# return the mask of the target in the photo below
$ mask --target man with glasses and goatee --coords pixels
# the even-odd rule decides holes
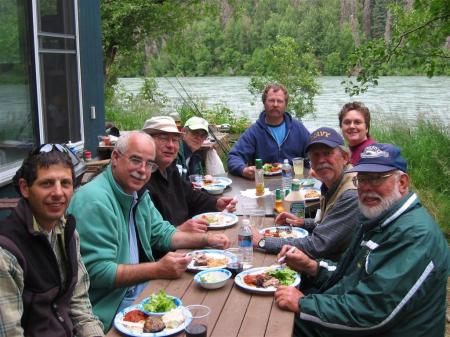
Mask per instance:
[[[88,295],[89,278],[80,256],[79,237],[75,229],[75,218],[70,215],[65,216],[65,212],[73,193],[74,171],[66,148],[58,144],[45,144],[30,154],[24,161],[13,180],[18,191],[23,196],[9,217],[0,222],[0,336],[103,336],[102,324],[93,314]]]
[[[289,246],[284,246],[279,255],[286,256],[287,265],[301,272],[320,288],[320,293],[305,295],[293,287],[280,287],[275,294],[275,300],[281,308],[295,312],[294,336],[386,336],[443,337],[445,333],[446,293],[447,278],[450,268],[450,260],[448,244],[438,226],[419,200],[417,195],[409,190],[410,179],[407,173],[407,165],[398,148],[390,144],[372,144],[365,148],[357,165],[348,171],[358,173],[352,180],[358,189],[359,206],[365,218],[354,233],[352,243],[336,266],[327,261],[314,261],[297,249],[292,252]]]
[[[91,279],[91,286],[89,293],[95,313],[99,316],[106,329],[110,328],[116,312],[132,304],[151,279],[167,279],[180,277],[192,259],[184,254],[170,252],[155,263],[154,250],[167,251],[182,248],[201,248],[207,246],[226,248],[231,244],[225,234],[188,233],[180,231],[163,219],[151,200],[145,184],[159,167],[155,161],[155,143],[151,136],[141,131],[134,131],[121,136],[118,140],[111,156],[111,163],[104,172],[76,192],[68,209],[77,217],[77,226],[81,239],[81,253]]]

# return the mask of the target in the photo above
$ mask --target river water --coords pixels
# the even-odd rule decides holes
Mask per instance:
[[[375,121],[393,118],[399,116],[404,120],[415,121],[419,115],[450,125],[450,77],[436,77],[430,78],[418,76],[400,77],[393,76],[380,78],[378,86],[370,89],[364,94],[350,98],[345,92],[343,87],[340,83],[345,77],[319,77],[320,93],[315,98],[315,116],[305,116],[302,120],[307,128],[311,131],[322,126],[337,128],[338,122],[337,115],[342,105],[349,101],[356,100],[362,101],[368,106]],[[251,77],[195,77],[173,78],[156,78],[159,90],[167,96],[169,100],[167,111],[174,111],[182,101],[181,95],[187,99],[186,91],[190,97],[202,99],[208,107],[218,104],[224,104],[238,115],[245,115],[252,120],[256,119],[263,107],[260,97],[254,98],[247,89]],[[119,82],[128,92],[137,93],[143,84],[143,78],[122,78]]]

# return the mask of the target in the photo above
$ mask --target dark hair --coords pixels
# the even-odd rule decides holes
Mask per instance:
[[[368,131],[367,130],[367,135],[369,138],[370,125],[370,121],[371,119],[369,110],[362,102],[354,101],[355,102],[350,102],[345,104],[342,108],[338,115],[339,121],[339,127],[342,128],[342,123],[346,113],[352,110],[355,110],[362,114]]]
[[[268,91],[272,89],[275,93],[276,92],[280,90],[283,91],[285,97],[285,101],[286,105],[288,104],[289,96],[287,89],[281,84],[275,83],[269,83],[265,88],[262,95],[262,100],[263,104],[264,104],[267,98]]]
[[[19,181],[22,177],[26,182],[29,187],[33,184],[37,177],[37,172],[39,168],[48,168],[53,165],[57,165],[60,164],[66,167],[71,169],[72,179],[75,183],[75,174],[72,162],[67,152],[62,152],[55,147],[49,152],[38,152],[43,146],[38,148],[33,150],[29,153],[28,157],[24,159],[22,165],[17,171],[13,179],[13,183],[15,187],[19,194],[21,194],[19,185]]]

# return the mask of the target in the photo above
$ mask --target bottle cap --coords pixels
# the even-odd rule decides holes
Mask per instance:
[[[280,200],[282,198],[281,195],[281,191],[280,189],[276,189],[275,192],[275,196],[276,200]]]
[[[255,161],[255,165],[257,169],[262,169],[262,160],[260,159],[256,159]]]
[[[290,194],[290,189],[285,189],[284,197],[288,196],[289,192]]]
[[[284,164],[289,164],[289,160],[288,159],[284,159]]]
[[[299,191],[300,189],[300,184],[297,182],[292,182],[292,191]]]

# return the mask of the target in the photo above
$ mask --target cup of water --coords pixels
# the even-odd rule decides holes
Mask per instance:
[[[204,305],[189,305],[183,309],[183,314],[185,321],[185,332],[187,337],[206,337],[207,335],[208,321],[211,310],[210,308]]]
[[[261,208],[257,208],[250,210],[250,214],[249,212],[250,218],[250,222],[253,227],[257,229],[259,229],[263,228],[263,226],[265,215],[265,209]]]
[[[292,159],[294,172],[296,178],[303,178],[304,172],[304,158],[300,157],[297,157]]]

